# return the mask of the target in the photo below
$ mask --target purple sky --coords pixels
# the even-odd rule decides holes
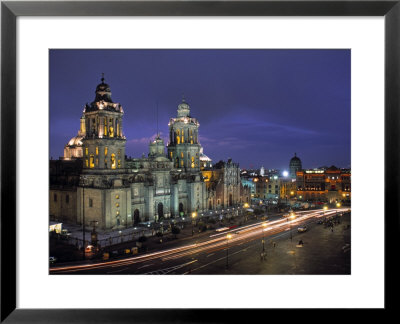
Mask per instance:
[[[339,167],[350,167],[350,80],[350,50],[50,50],[50,157],[57,158],[63,155],[63,149],[71,137],[76,136],[84,104],[94,101],[96,85],[100,83],[101,73],[105,73],[105,81],[111,88],[113,101],[121,104],[125,111],[123,126],[127,140],[126,155],[139,158],[142,153],[148,154],[148,141],[156,135],[157,123],[156,119],[157,103],[159,131],[167,144],[169,118],[176,116],[177,105],[181,102],[182,93],[191,108],[191,115],[200,121],[199,135],[204,151],[214,162],[231,157],[243,168],[258,168],[262,165],[266,168],[288,169],[289,160],[296,152],[302,161],[304,168],[335,165]]]

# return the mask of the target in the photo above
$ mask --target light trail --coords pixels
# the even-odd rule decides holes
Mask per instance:
[[[139,256],[132,257],[121,260],[117,260],[90,264],[66,266],[54,267],[50,268],[50,273],[63,273],[102,269],[107,268],[124,267],[135,264],[159,259],[165,261],[177,259],[204,252],[213,253],[227,249],[227,233],[233,233],[232,237],[229,241],[229,247],[239,245],[250,242],[265,236],[266,238],[272,235],[290,230],[295,226],[317,218],[328,218],[335,215],[340,212],[348,212],[351,208],[333,209],[323,211],[319,210],[295,212],[296,219],[282,218],[272,221],[264,221],[230,230],[223,233],[214,234],[206,241],[175,248],[154,252]],[[264,230],[263,224],[266,222],[267,226]]]

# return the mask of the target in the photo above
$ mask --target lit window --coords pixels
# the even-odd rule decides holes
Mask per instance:
[[[119,207],[119,203],[116,203],[115,206],[118,207]]]
[[[85,160],[86,164],[86,168],[87,167],[89,166],[88,161],[88,159]]]
[[[88,148],[86,146],[85,151],[85,155],[88,155]]]
[[[108,152],[108,147],[105,147],[104,151],[104,155],[107,156]]]
[[[111,167],[112,169],[116,169],[116,165],[115,154],[111,154]]]
[[[121,166],[121,160],[118,160],[118,168],[122,167]]]
[[[90,155],[90,168],[94,168],[94,155]]]
[[[117,199],[119,199],[119,195],[118,194],[114,197]]]
[[[99,153],[99,150],[97,146],[96,148],[96,155],[100,154]]]

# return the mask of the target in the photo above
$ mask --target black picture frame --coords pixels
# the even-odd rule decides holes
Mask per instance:
[[[251,319],[265,314],[265,310],[255,309],[216,309],[212,310],[192,309],[16,309],[16,276],[16,196],[17,192],[16,181],[16,80],[16,19],[20,16],[384,16],[385,22],[385,169],[384,173],[385,189],[385,311],[393,310],[395,306],[395,288],[398,283],[398,275],[394,266],[390,266],[391,260],[397,256],[395,241],[399,233],[399,157],[400,153],[399,140],[400,118],[399,112],[400,94],[400,0],[386,1],[325,1],[321,0],[309,1],[267,1],[129,1],[119,2],[105,1],[101,2],[75,1],[1,1],[1,8],[1,322],[10,323],[131,323],[146,323],[150,322],[169,323],[230,322],[241,317],[239,313],[243,313]],[[383,170],[374,170],[372,165],[371,172],[380,176]]]

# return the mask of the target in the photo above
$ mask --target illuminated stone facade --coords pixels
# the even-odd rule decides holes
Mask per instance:
[[[347,169],[339,169],[332,165],[330,168],[324,169],[315,169],[298,171],[296,180],[297,192],[297,198],[301,200],[322,201],[326,201],[332,203],[336,201],[351,201],[351,171]]]
[[[207,205],[208,209],[222,209],[241,205],[244,203],[250,203],[251,191],[250,187],[242,185],[240,177],[240,171],[239,164],[233,162],[230,158],[227,162],[220,161],[211,168],[206,168],[202,170],[202,172],[207,189]]]
[[[164,141],[158,136],[149,143],[149,153],[147,158],[125,159],[125,146],[126,140],[123,134],[122,119],[124,113],[121,105],[112,101],[110,88],[103,80],[97,87],[95,100],[89,105],[85,105],[78,135],[70,140],[64,149],[64,157],[59,160],[50,161],[50,218],[62,222],[82,224],[83,220],[87,226],[97,221],[97,227],[103,229],[118,229],[131,226],[142,221],[155,221],[196,211],[201,212],[207,209],[207,191],[200,168],[199,160],[201,147],[198,141],[198,132],[199,122],[191,117],[189,105],[183,101],[178,107],[178,116],[170,121],[171,135],[166,158]]]

